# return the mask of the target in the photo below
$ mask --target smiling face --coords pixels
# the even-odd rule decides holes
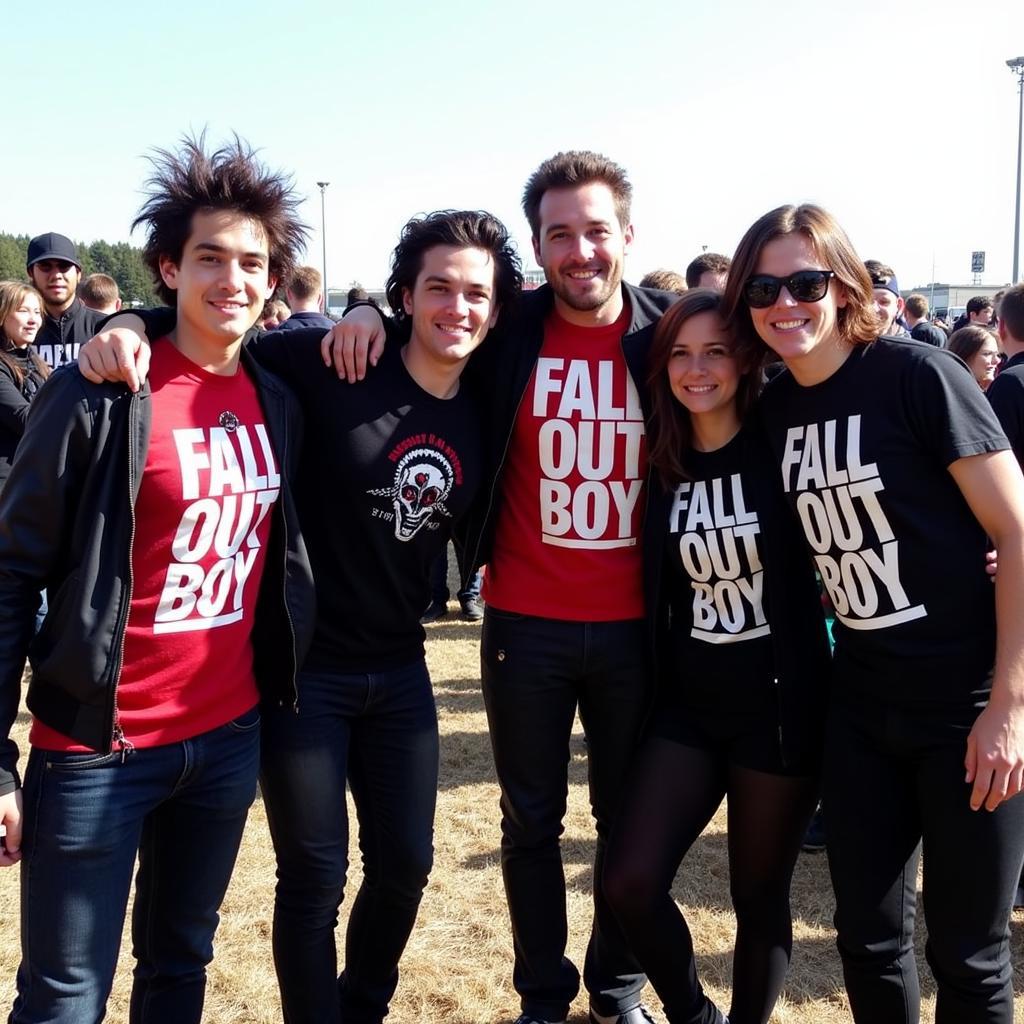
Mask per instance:
[[[750,308],[751,321],[760,338],[783,359],[801,384],[814,383],[830,375],[844,361],[850,350],[849,343],[843,339],[839,330],[838,311],[846,306],[847,299],[844,287],[833,277],[824,296],[818,302],[799,302],[783,285],[775,302],[767,308]],[[762,247],[755,272],[784,278],[800,270],[828,270],[816,253],[812,241],[804,234],[798,231],[776,237]]]
[[[999,351],[996,339],[994,336],[984,342],[981,347],[968,363],[971,370],[982,389],[986,390],[994,379],[999,362]]]
[[[740,369],[724,325],[716,312],[697,313],[684,322],[671,347],[667,367],[669,385],[675,399],[695,417],[720,412],[730,407],[735,408],[735,399],[740,377]]]
[[[417,357],[439,365],[453,366],[463,362],[483,341],[488,331],[496,322],[499,310],[495,300],[495,265],[491,254],[483,249],[438,245],[426,250],[413,289],[403,288],[403,307],[412,320],[411,346]]]
[[[256,322],[265,302],[273,292],[277,282],[268,274],[269,257],[266,237],[258,223],[232,209],[196,212],[193,216],[191,233],[184,246],[179,265],[164,256],[159,262],[164,283],[176,292],[178,319],[177,337],[189,347],[192,342],[211,351],[235,345]],[[202,365],[202,361],[183,348],[186,354]]]
[[[875,287],[873,293],[875,307],[882,322],[880,334],[891,334],[896,318],[903,312],[903,300],[887,288]]]
[[[622,309],[621,286],[625,257],[633,238],[632,225],[622,226],[617,217],[615,200],[611,189],[600,181],[572,188],[550,188],[543,194],[539,207],[540,229],[533,241],[535,256],[556,296],[556,306],[565,319],[578,324],[587,325],[611,322]]]
[[[42,311],[38,296],[27,290],[21,300],[17,302],[8,314],[1,325],[3,334],[9,344],[19,349],[24,348],[34,340],[42,323]]]
[[[29,269],[29,275],[33,284],[43,297],[48,312],[55,317],[59,316],[69,308],[74,301],[80,277],[79,268],[74,264],[65,260],[53,259],[45,259],[35,262]]]

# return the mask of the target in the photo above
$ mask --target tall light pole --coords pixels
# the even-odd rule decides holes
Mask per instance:
[[[1019,283],[1019,259],[1020,237],[1022,153],[1022,138],[1024,138],[1024,56],[1006,61],[1007,66],[1018,76],[1019,110],[1018,144],[1016,190],[1012,279],[1014,284]]]
[[[322,243],[323,247],[323,313],[327,316],[329,304],[328,297],[327,270],[326,243],[325,204],[325,191],[330,183],[326,181],[319,181],[316,183],[320,190],[321,196]]]

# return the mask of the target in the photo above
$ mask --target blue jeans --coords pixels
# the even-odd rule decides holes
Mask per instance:
[[[579,971],[565,956],[567,929],[565,883],[560,847],[568,790],[569,742],[577,706],[587,740],[589,792],[597,832],[593,881],[595,915],[582,978],[595,1010],[603,1015],[620,1014],[636,1006],[645,979],[604,896],[602,881],[607,844],[650,704],[652,681],[647,660],[647,633],[643,620],[588,623],[552,620],[488,609],[485,613],[481,644],[481,675],[496,770],[501,789],[502,828],[501,861],[512,928],[515,959],[513,982],[525,1013],[543,1020],[563,1020],[579,988]]]
[[[218,911],[234,865],[249,807],[255,796],[259,757],[259,712],[255,708],[226,725],[181,742],[122,753],[62,753],[32,749],[24,784],[24,855],[21,867],[21,927],[22,961],[17,974],[17,995],[8,1024],[88,1024],[102,1020],[114,975],[136,855],[140,856],[132,923],[133,951],[136,959],[129,1020],[134,1024],[187,1024],[200,1021]]]
[[[446,604],[450,596],[450,591],[448,585],[448,545],[433,560],[430,570],[430,590],[432,603]],[[461,603],[471,599],[479,599],[482,583],[482,569],[476,572],[466,587],[459,590],[457,596]]]
[[[426,664],[420,660],[396,670],[354,674],[306,671],[299,676],[299,712],[286,708],[266,711],[261,784],[278,863],[273,932],[274,956],[286,1024],[381,1024],[398,981],[398,963],[413,926],[432,863],[439,748],[436,711]],[[357,810],[364,879],[351,911],[346,938],[345,971],[338,977],[335,932],[347,874],[348,824],[345,797],[346,779]]]

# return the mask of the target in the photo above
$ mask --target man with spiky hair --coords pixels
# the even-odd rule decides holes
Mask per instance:
[[[74,365],[56,373],[36,401],[0,504],[0,819],[6,828],[0,866],[21,862],[22,957],[10,1024],[85,1024],[102,1020],[113,979],[136,856],[139,860],[132,929],[136,965],[129,1017],[134,1024],[199,1022],[217,919],[257,784],[261,702],[293,704],[297,669],[310,637],[315,596],[289,487],[300,428],[296,403],[284,387],[245,356],[241,342],[306,236],[291,183],[264,168],[240,139],[208,154],[201,138],[154,154],[148,196],[135,223],[148,230],[144,254],[164,300],[177,307],[177,325],[157,351],[148,382],[137,394],[118,384],[90,384]],[[49,591],[49,612],[31,649],[30,750],[23,792],[9,731],[18,710],[20,682],[40,590]]]

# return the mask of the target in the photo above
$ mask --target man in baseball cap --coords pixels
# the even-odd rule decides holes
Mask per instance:
[[[42,296],[45,308],[44,322],[36,338],[36,347],[41,357],[54,368],[64,363],[77,360],[79,345],[92,336],[103,315],[84,306],[76,296],[81,270],[81,264],[75,244],[68,238],[53,231],[34,237],[29,244],[27,258],[27,273],[32,283]]]

